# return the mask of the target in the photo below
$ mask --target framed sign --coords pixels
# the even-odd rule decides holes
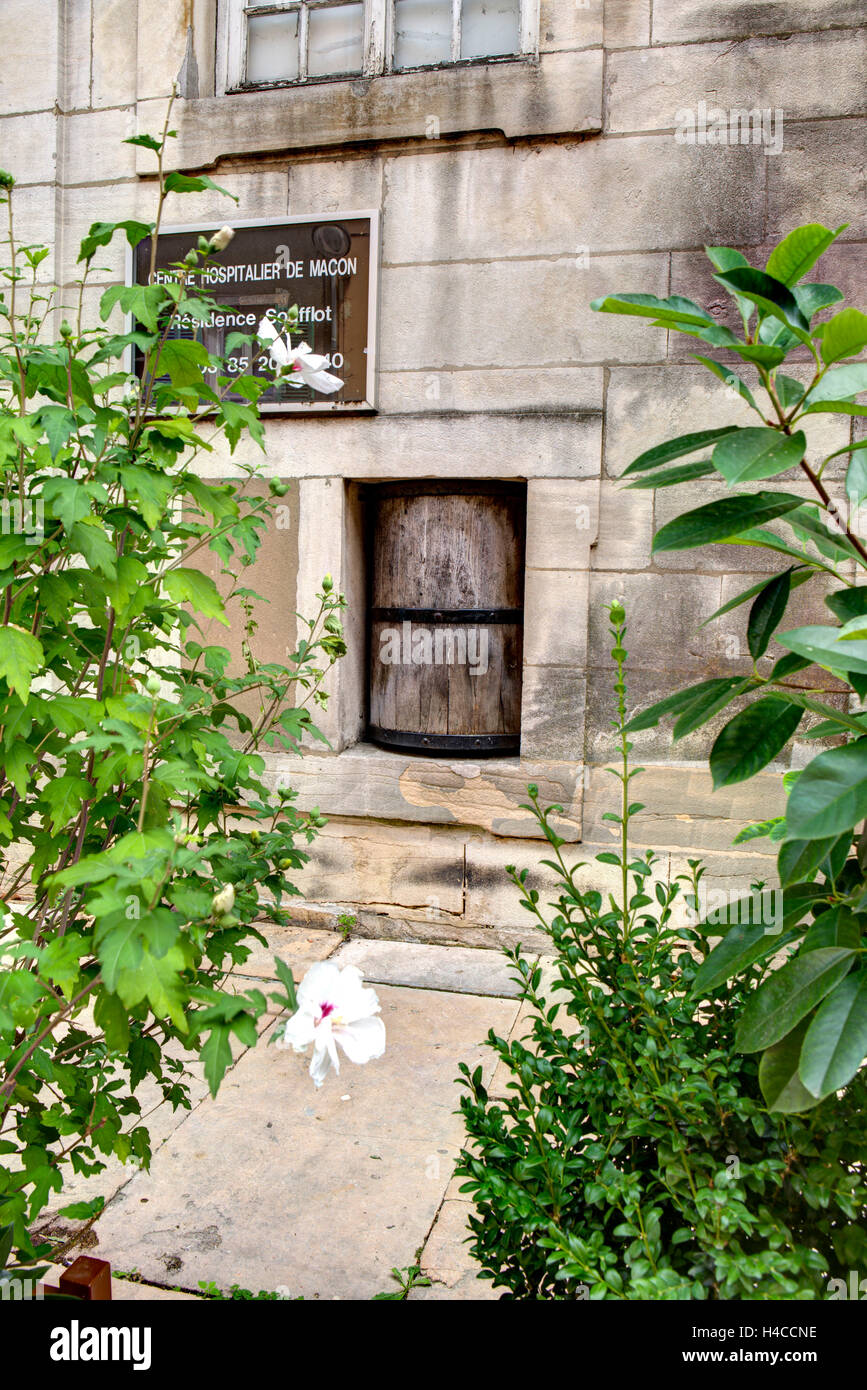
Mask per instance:
[[[319,218],[300,217],[228,223],[235,234],[228,246],[195,274],[192,289],[200,288],[220,305],[208,323],[181,318],[171,336],[199,340],[210,353],[222,355],[230,333],[253,335],[264,317],[293,349],[303,343],[326,360],[324,370],[343,380],[342,388],[330,395],[305,384],[276,383],[259,398],[260,410],[271,413],[359,412],[375,410],[375,368],[379,213],[367,211]],[[176,278],[178,264],[201,236],[215,232],[222,223],[168,227],[159,234],[155,275]],[[228,355],[226,374],[272,376],[274,368],[267,347],[254,344]],[[147,284],[151,244],[148,238],[129,253],[129,281]],[[298,305],[298,324],[289,331],[287,316],[292,305]],[[137,351],[134,370],[140,375],[143,368],[142,356]]]

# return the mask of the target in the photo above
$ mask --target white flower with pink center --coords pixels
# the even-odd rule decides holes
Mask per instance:
[[[291,386],[299,388],[306,386],[326,394],[334,393],[344,385],[343,380],[324,370],[328,358],[314,354],[307,343],[303,342],[294,348],[278,335],[273,325],[266,317],[259,322],[257,334],[260,340],[267,345],[272,359],[280,367],[289,371],[280,378]]]
[[[315,1085],[321,1086],[331,1065],[340,1073],[338,1045],[351,1062],[362,1064],[383,1056],[386,1041],[385,1024],[379,1016],[380,1006],[375,990],[364,986],[362,973],[354,966],[339,968],[336,964],[326,961],[314,964],[305,975],[297,990],[298,1009],[284,1026],[276,1045],[301,1053],[313,1044],[310,1073]]]

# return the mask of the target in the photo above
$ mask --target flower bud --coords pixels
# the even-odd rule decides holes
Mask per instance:
[[[610,606],[609,611],[610,618],[613,625],[618,626],[624,622],[625,618],[625,611],[619,600],[615,600]]]
[[[161,687],[161,681],[159,676],[155,673],[150,673],[145,682],[145,687],[148,693],[155,696],[159,695]]]
[[[211,239],[210,246],[213,251],[218,252],[225,250],[235,234],[233,229],[225,224]]]
[[[11,190],[15,184],[15,179],[11,174],[4,170],[0,169],[0,187]]]
[[[235,896],[234,887],[231,883],[226,885],[215,894],[212,901],[212,912],[214,916],[221,917],[230,913],[235,901]]]
[[[196,250],[190,250],[184,258],[184,264],[191,267],[194,267],[198,264],[199,254]]]
[[[282,497],[289,491],[289,484],[277,479],[271,479],[269,482],[269,491],[273,496]]]
[[[60,330],[59,330],[61,338],[65,340],[70,339],[73,335],[73,331],[68,321],[64,319],[60,326]]]
[[[330,574],[326,574],[322,581],[322,588],[324,593],[330,593],[333,589],[333,579]]]

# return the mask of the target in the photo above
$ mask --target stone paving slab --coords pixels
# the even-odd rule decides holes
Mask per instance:
[[[318,1093],[309,1081],[306,1059],[260,1044],[238,1060],[215,1102],[206,1098],[167,1138],[148,1173],[138,1172],[118,1193],[97,1225],[99,1244],[94,1252],[120,1269],[137,1269],[146,1280],[196,1291],[199,1280],[213,1280],[223,1289],[235,1283],[252,1290],[284,1288],[305,1298],[366,1299],[391,1288],[390,1269],[411,1264],[430,1233],[449,1182],[463,1134],[454,1079],[459,1061],[482,1066],[490,1078],[494,1057],[480,1042],[490,1026],[508,1034],[518,1013],[515,1000],[439,990],[386,985],[378,990],[388,1033],[386,1056],[362,1068],[345,1062],[339,1076],[332,1074]],[[460,1279],[457,1255],[438,1257]],[[495,965],[495,953],[469,952],[469,956],[484,955]]]
[[[243,977],[250,976],[272,980],[277,978],[274,966],[274,957],[278,956],[290,966],[297,980],[314,962],[328,958],[341,945],[341,936],[335,931],[293,926],[282,926],[261,922],[254,925],[268,940],[267,948],[254,939],[249,959],[234,969],[233,975]]]
[[[491,1281],[478,1278],[477,1268],[464,1242],[468,1234],[467,1219],[473,1207],[467,1200],[444,1200],[423,1252],[421,1264],[422,1272],[432,1280],[431,1286],[421,1286],[411,1291],[410,1298],[425,1301],[441,1299],[446,1297],[487,1301],[499,1299],[500,1294],[492,1289]]]
[[[339,965],[356,965],[371,983],[380,983],[485,996],[515,998],[521,990],[513,978],[513,967],[501,951],[357,938],[341,945],[333,957]]]

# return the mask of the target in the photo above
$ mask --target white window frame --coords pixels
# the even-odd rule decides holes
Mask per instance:
[[[395,72],[425,72],[445,64],[439,63],[409,69],[393,67],[395,0],[364,0],[363,60],[361,73],[340,73],[309,78],[307,72],[308,8],[331,7],[351,0],[262,0],[222,0],[224,21],[218,28],[217,64],[220,90],[225,93],[244,91],[259,91],[289,86],[295,87],[324,82],[355,80]],[[247,21],[248,14],[275,14],[300,9],[299,48],[299,74],[297,78],[249,85],[245,80]],[[539,0],[520,0],[520,52],[467,59],[460,58],[462,0],[452,0],[452,30],[450,66],[514,61],[538,55]]]

